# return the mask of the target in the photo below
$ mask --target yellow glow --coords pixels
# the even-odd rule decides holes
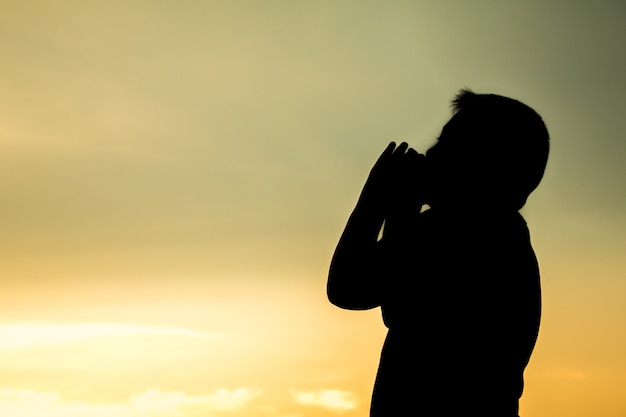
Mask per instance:
[[[45,323],[17,323],[0,325],[0,348],[12,348],[27,347],[35,345],[61,343],[95,338],[130,335],[137,336],[162,335],[181,336],[206,339],[222,338],[222,335],[213,335],[188,329],[161,327],[140,326],[127,324],[105,323],[56,324]]]
[[[209,395],[191,396],[183,392],[162,392],[155,389],[132,395],[126,402],[112,403],[106,403],[71,401],[67,401],[58,392],[43,392],[31,390],[19,390],[7,388],[0,388],[0,412],[3,416],[18,417],[34,417],[44,415],[48,417],[146,417],[185,416],[198,416],[221,411],[229,411],[234,414],[258,394],[244,388],[240,388],[232,390],[219,389]]]

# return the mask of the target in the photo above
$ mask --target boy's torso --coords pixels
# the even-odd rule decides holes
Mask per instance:
[[[381,304],[384,322],[390,330],[381,361],[378,385],[390,382],[401,374],[415,375],[414,381],[427,381],[433,395],[444,389],[471,397],[474,392],[491,392],[495,397],[510,396],[516,400],[521,394],[523,373],[536,339],[540,313],[540,294],[538,269],[524,220],[517,212],[490,216],[444,215],[431,210],[424,213],[399,236],[389,236],[384,245],[387,266],[380,279],[384,298]]]

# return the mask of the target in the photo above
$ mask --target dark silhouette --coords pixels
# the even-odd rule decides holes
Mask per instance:
[[[535,344],[539,328],[541,309],[539,270],[525,221],[518,212],[543,176],[549,150],[549,135],[541,118],[534,110],[516,100],[492,94],[477,94],[463,89],[452,102],[453,116],[443,129],[438,141],[422,156],[405,144],[389,144],[373,167],[332,259],[327,287],[329,300],[339,307],[357,310],[381,307],[384,322],[389,330],[383,347],[372,399],[370,416],[449,416],[518,417],[518,404],[523,388],[523,373]]]

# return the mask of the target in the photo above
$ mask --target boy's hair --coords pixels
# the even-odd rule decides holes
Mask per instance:
[[[468,89],[462,89],[452,101],[453,117],[463,117],[465,127],[469,129],[468,136],[472,139],[469,145],[478,152],[478,163],[488,170],[489,182],[496,187],[497,194],[495,198],[508,200],[507,205],[512,204],[515,209],[520,209],[525,203],[528,196],[538,185],[543,177],[549,152],[549,134],[541,117],[530,107],[514,99],[494,94],[477,94]]]

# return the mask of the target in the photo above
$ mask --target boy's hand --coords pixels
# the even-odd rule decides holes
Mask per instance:
[[[420,154],[403,142],[397,146],[392,141],[383,152],[373,167],[361,195],[361,200],[374,205],[387,213],[398,209],[414,207],[421,203],[422,197],[421,186],[424,167],[424,156]]]
[[[382,202],[386,199],[389,189],[389,183],[392,175],[391,173],[394,149],[396,149],[396,145],[395,142],[391,142],[385,149],[379,157],[372,168],[361,194],[361,200],[371,204],[382,205]]]
[[[401,153],[398,157],[394,174],[394,178],[391,184],[391,192],[389,210],[393,212],[418,209],[424,202],[423,190],[424,186],[425,156],[410,148],[405,144],[406,152]],[[399,146],[396,150],[402,150]]]

